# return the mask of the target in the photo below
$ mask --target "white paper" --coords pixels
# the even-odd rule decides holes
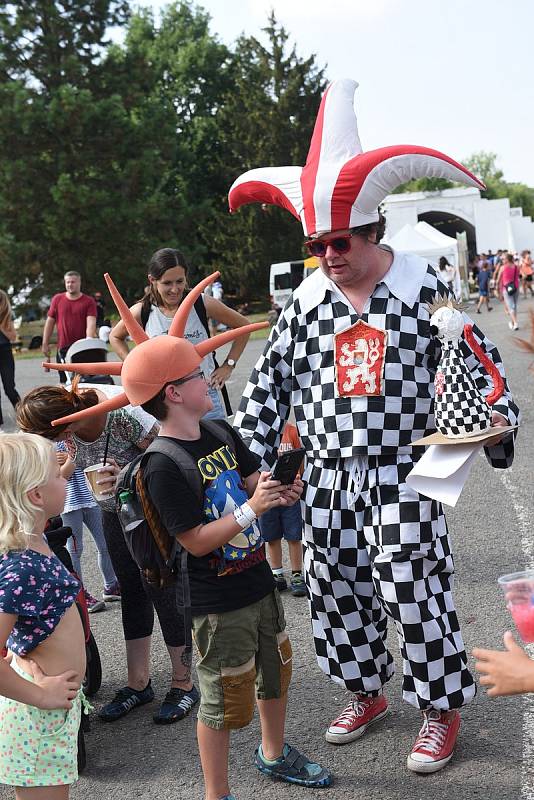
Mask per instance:
[[[473,464],[475,457],[484,443],[477,443],[458,445],[431,445],[406,478],[406,482],[409,486],[419,493],[452,507],[456,505]]]

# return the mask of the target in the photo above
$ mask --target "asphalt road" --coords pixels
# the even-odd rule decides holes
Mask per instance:
[[[421,777],[406,771],[405,760],[421,722],[417,711],[400,701],[400,680],[397,674],[386,688],[392,713],[358,742],[337,748],[324,742],[325,725],[346,702],[347,696],[321,673],[315,662],[305,600],[285,595],[284,600],[295,656],[287,728],[287,740],[334,771],[335,785],[320,792],[322,799],[380,800],[416,800],[420,798],[476,800],[515,800],[534,796],[531,775],[530,701],[523,698],[490,700],[482,690],[463,714],[463,724],[455,757],[446,769],[432,776]],[[514,466],[503,475],[491,469],[482,456],[478,458],[457,508],[448,512],[456,559],[456,600],[468,652],[475,646],[500,646],[503,631],[512,626],[496,583],[498,575],[527,565],[534,547],[532,497],[533,375],[527,371],[531,360],[512,344],[527,326],[527,308],[534,308],[534,300],[521,302],[519,320],[523,330],[513,335],[508,329],[502,308],[475,318],[498,345],[507,367],[510,383],[523,412],[523,426],[518,439]],[[186,800],[204,797],[195,738],[195,715],[167,728],[152,724],[153,703],[112,724],[102,724],[95,716],[87,738],[88,769],[71,792],[73,800],[139,800],[143,798]],[[231,754],[231,785],[237,800],[311,798],[316,792],[284,784],[273,784],[252,767],[253,751],[260,737],[257,718],[249,727],[233,735]],[[91,617],[103,662],[103,684],[94,704],[98,709],[126,679],[119,604],[109,604],[106,612]],[[264,342],[251,341],[228,386],[235,405]],[[169,662],[159,631],[154,634],[152,682],[160,699],[169,683]],[[35,385],[54,382],[54,375],[43,375],[37,360],[17,362],[17,381],[20,393]],[[100,588],[94,549],[88,536],[84,567],[88,588],[96,595]],[[399,665],[396,637],[392,628],[389,642]],[[0,799],[12,797],[12,790],[0,787]],[[11,414],[3,397],[7,430]]]

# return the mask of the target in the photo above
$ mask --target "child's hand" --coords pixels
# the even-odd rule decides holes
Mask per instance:
[[[56,457],[58,462],[60,466],[62,466],[66,463],[69,458],[69,454],[67,452],[63,451],[56,451]]]
[[[304,486],[303,482],[300,477],[297,476],[291,485],[282,487],[282,491],[281,494],[284,501],[282,504],[286,506],[294,505],[300,498],[303,492]]]
[[[79,684],[76,680],[77,675],[74,670],[68,670],[61,674],[56,676],[47,676],[36,662],[30,659],[28,661],[31,668],[35,684],[43,690],[42,695],[42,701],[36,706],[42,709],[54,709],[63,708],[68,709],[72,708],[72,701],[77,695],[79,688]]]
[[[507,631],[504,636],[505,651],[499,651],[476,648],[471,652],[476,659],[475,668],[481,673],[480,684],[491,687],[487,692],[489,696],[501,696],[519,694],[534,691],[534,663],[524,651],[515,641],[511,632]]]
[[[282,486],[280,481],[273,481],[269,472],[261,472],[255,491],[248,502],[256,515],[259,516],[271,508],[282,505],[287,505],[284,499]]]

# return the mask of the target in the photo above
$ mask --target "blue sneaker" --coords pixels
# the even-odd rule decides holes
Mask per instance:
[[[310,761],[297,750],[285,743],[282,756],[274,762],[270,762],[265,759],[260,745],[255,752],[255,764],[261,772],[271,777],[310,788],[320,788],[329,786],[332,782],[332,777],[330,773],[319,765]]]
[[[170,724],[180,720],[186,717],[194,706],[199,702],[200,698],[198,691],[194,685],[191,690],[186,691],[179,688],[171,688],[167,694],[158,711],[154,714],[153,719],[156,724]]]
[[[99,711],[99,718],[106,722],[111,722],[119,719],[127,714],[133,709],[148,703],[154,699],[155,696],[150,680],[145,689],[138,691],[127,686],[120,689],[116,694],[112,701],[106,705]]]

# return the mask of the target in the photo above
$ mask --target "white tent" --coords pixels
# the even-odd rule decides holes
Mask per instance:
[[[415,230],[416,230],[439,244],[443,248],[441,254],[447,258],[449,262],[455,266],[458,266],[458,247],[457,240],[454,238],[446,235],[424,221],[420,221],[415,226]]]
[[[421,222],[414,226],[407,224],[393,236],[385,242],[395,250],[409,252],[424,258],[433,266],[437,268],[440,256],[445,256],[450,263],[455,267],[455,276],[453,286],[454,292],[457,298],[461,298],[461,285],[459,273],[457,268],[458,260],[458,249],[456,240],[441,233],[425,223]],[[436,234],[429,235],[428,229]]]

